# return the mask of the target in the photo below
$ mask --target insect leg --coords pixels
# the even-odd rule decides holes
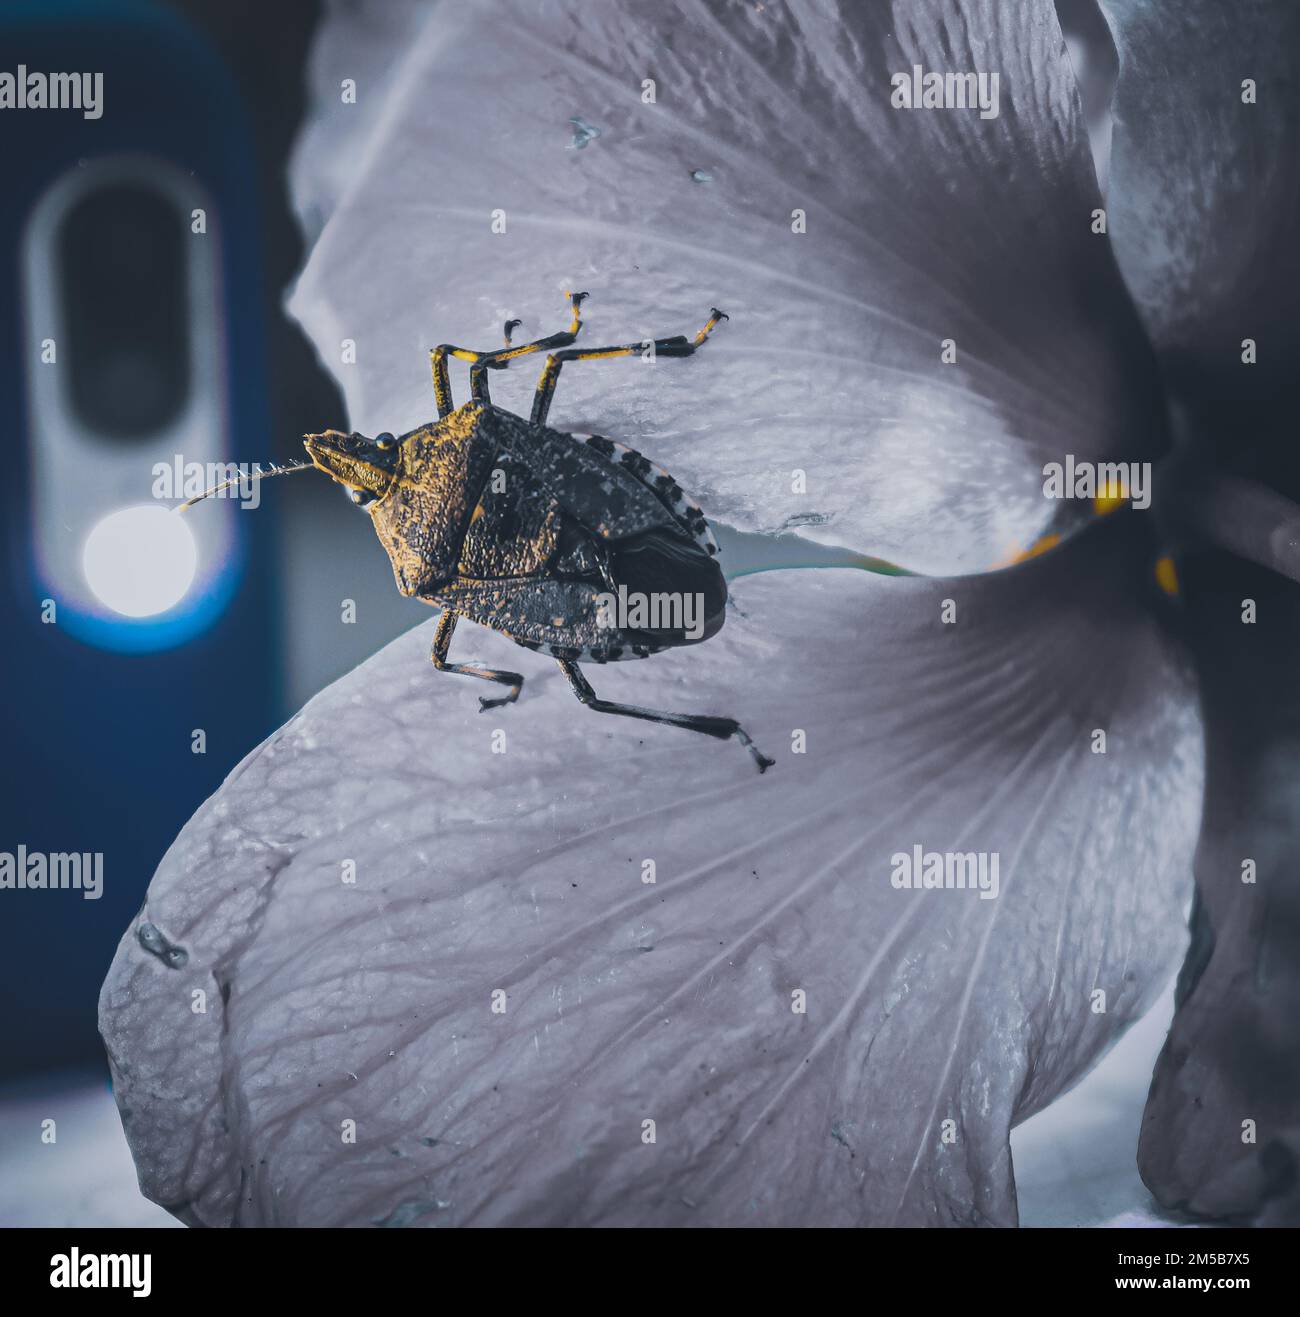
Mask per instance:
[[[435,396],[439,418],[447,416],[454,408],[446,359],[449,354],[457,359],[473,363],[477,363],[484,354],[450,344],[441,344],[431,351],[431,364]]]
[[[749,751],[761,773],[775,762],[762,754],[736,720],[724,717],[667,712],[603,700],[598,697],[575,662],[559,658],[558,664],[578,700],[595,711],[637,718],[680,727],[720,739],[736,738]]]
[[[549,355],[536,389],[530,420],[535,424],[545,424],[560,371],[565,361],[582,361],[631,356],[649,352],[652,341],[645,342],[592,349],[568,349]],[[702,346],[720,320],[730,318],[716,308],[712,308],[710,318],[702,329],[691,340],[682,335],[653,340],[653,352],[656,357],[660,355],[674,357],[689,356]]]
[[[436,631],[430,657],[435,669],[462,675],[469,675],[511,686],[511,690],[503,697],[491,699],[479,696],[481,711],[514,702],[518,698],[524,679],[522,675],[507,671],[489,669],[469,664],[449,663],[446,658],[457,620],[457,614],[446,608],[440,618]]]
[[[506,348],[481,354],[471,369],[470,377],[472,397],[490,403],[486,372],[490,369],[505,369],[516,358],[543,350],[566,347],[574,342],[582,327],[580,305],[590,295],[585,292],[569,293],[572,315],[570,328],[527,344],[511,345],[510,338],[512,328],[522,322],[515,319],[506,323]]]

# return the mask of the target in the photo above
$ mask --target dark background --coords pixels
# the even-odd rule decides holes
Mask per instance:
[[[211,197],[211,239],[220,243],[219,319],[224,337],[223,403],[233,461],[300,458],[300,435],[348,423],[340,395],[281,302],[303,258],[303,243],[289,205],[285,168],[306,109],[308,51],[321,6],[308,0],[79,4],[48,0],[0,8],[0,70],[103,71],[103,116],[90,122],[76,111],[7,111],[0,115],[0,155],[8,187],[0,213],[0,439],[6,455],[0,588],[0,671],[5,709],[0,774],[0,851],[102,852],[104,895],[91,902],[75,891],[0,891],[0,1077],[73,1066],[106,1071],[96,1023],[98,989],[118,941],[142,902],[155,866],[187,818],[249,751],[315,692],[427,612],[397,597],[387,563],[365,524],[328,483],[305,476],[266,483],[260,508],[231,515],[239,540],[226,598],[175,643],[165,624],[135,626],[126,651],[66,624],[42,625],[39,601],[51,591],[37,580],[33,564],[32,435],[27,369],[42,336],[25,317],[21,278],[24,231],[37,200],[70,171],[126,156],[156,158],[194,178]],[[94,452],[116,459],[141,442],[189,384],[185,358],[186,322],[197,314],[176,266],[191,239],[188,217],[104,193],[61,230],[60,245],[72,331],[59,344],[58,379],[103,433],[77,476],[88,495],[102,479]],[[150,376],[160,342],[173,344],[172,370]],[[165,308],[154,306],[150,290],[171,283],[179,292]],[[185,516],[223,515],[238,505],[212,501]],[[343,598],[357,601],[356,625],[339,624]],[[206,729],[207,754],[192,754],[191,731]],[[80,539],[89,526],[66,524],[56,531]],[[148,489],[148,460],[141,460],[141,491]]]

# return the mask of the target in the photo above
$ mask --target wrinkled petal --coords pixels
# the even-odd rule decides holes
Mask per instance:
[[[1300,217],[1300,108],[1294,62],[1300,45],[1300,8],[1290,0],[1244,0],[1227,6],[1215,0],[1102,0],[1120,56],[1108,211],[1115,252],[1156,344],[1185,387],[1236,388],[1274,388],[1300,364],[1300,330],[1294,314],[1295,289],[1300,283],[1300,253],[1295,238]],[[1241,339],[1256,339],[1260,357],[1255,371],[1241,370]],[[1255,104],[1242,102],[1245,79],[1255,82]]]
[[[1113,124],[1113,101],[1118,69],[1118,58],[1113,36],[1097,0],[1055,0],[1055,6],[1077,85],[1081,108],[1088,131],[1098,183],[1103,196],[1107,193]]]
[[[1300,697],[1295,686],[1295,644],[1300,632],[1300,594],[1294,584],[1253,568],[1236,573],[1237,596],[1210,592],[1200,604],[1199,668],[1206,727],[1207,773],[1204,821],[1195,861],[1196,891],[1191,947],[1179,978],[1176,1014],[1155,1071],[1142,1126],[1138,1168],[1155,1197],[1168,1208],[1268,1225],[1300,1224],[1300,1029],[1300,885],[1295,880],[1296,839],[1300,834]],[[1260,617],[1253,626],[1224,625],[1242,591],[1259,602]]]
[[[380,57],[369,5],[336,9],[314,59],[318,118],[295,162],[295,198],[311,232],[321,232],[290,304],[332,366],[352,339],[358,365],[339,368],[352,424],[366,432],[412,429],[433,412],[426,351],[443,340],[482,350],[499,346],[505,318],[522,317],[516,343],[566,327],[565,288],[591,292],[581,343],[593,347],[697,331],[715,304],[731,315],[697,358],[571,365],[563,371],[552,416],[558,427],[596,429],[655,456],[719,519],[751,532],[797,527],[802,535],[931,571],[978,571],[1029,545],[1060,507],[1042,498],[1043,462],[1063,457],[1145,459],[1163,448],[1163,422],[1147,346],[1093,212],[1101,203],[1074,76],[1051,3],[816,3],[719,6],[699,0],[652,4],[545,0],[535,5],[382,6],[389,61]],[[997,74],[1001,112],[892,108],[890,77],[923,70]],[[526,412],[538,369],[527,360],[492,378],[494,396]],[[345,78],[357,82],[356,104],[341,99]],[[655,104],[642,103],[642,80],[654,79]],[[941,361],[945,340],[955,343],[956,364]]]
[[[146,1194],[192,1221],[213,1224],[1014,1224],[1008,1128],[1067,1088],[1146,1005],[1176,958],[1201,786],[1201,737],[1187,681],[1126,573],[1135,527],[1124,519],[1011,573],[949,581],[884,580],[850,571],[772,573],[742,581],[726,628],[699,651],[587,670],[604,697],[736,715],[777,763],[761,777],[739,746],[588,712],[573,702],[553,665],[468,626],[452,654],[524,668],[527,680],[518,706],[480,715],[473,682],[429,669],[430,625],[410,632],[322,694],[244,763],[191,821],[166,856],[104,985],[100,1013],[120,1106]],[[923,850],[998,854],[1000,893],[895,888],[895,855]]]
[[[1293,311],[1300,261],[1295,237],[1300,211],[1296,50],[1300,42],[1300,8],[1286,0],[1253,0],[1225,7],[1207,0],[1103,0],[1120,53],[1109,207],[1117,255],[1164,362],[1193,469],[1178,511],[1192,543],[1211,543],[1294,576],[1296,555],[1294,377],[1300,362],[1300,327]],[[1294,800],[1300,718],[1294,674],[1300,607],[1294,587],[1227,555],[1202,552],[1186,564],[1188,611],[1185,629],[1202,687],[1209,764],[1203,830],[1198,849],[1192,945],[1179,982],[1178,1009],[1154,1074],[1138,1158],[1146,1185],[1167,1208],[1279,1225],[1300,1221],[1300,1041],[1294,1024],[1300,1007],[1300,891],[1292,878],[1300,820]],[[1257,601],[1259,621],[1241,625],[1244,601]],[[1244,339],[1255,343],[1256,364],[1242,363]],[[1255,104],[1242,100],[1245,79],[1253,80]],[[1245,861],[1255,864],[1256,882],[1242,882]],[[1214,462],[1213,472],[1195,471],[1197,460]]]

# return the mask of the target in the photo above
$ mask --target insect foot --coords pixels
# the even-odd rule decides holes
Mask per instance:
[[[684,715],[691,718],[692,722],[680,724],[702,733],[722,739],[735,738],[746,748],[755,762],[760,774],[775,764],[774,760],[764,755],[755,744],[752,739],[734,719],[704,715]]]
[[[747,749],[761,773],[774,764],[774,760],[762,754],[749,736],[737,721],[727,717],[707,715],[664,715],[665,719],[671,718],[677,720],[675,724],[719,739],[729,739],[733,737]]]
[[[734,735],[749,752],[755,761],[760,775],[768,768],[774,766],[775,761],[762,753],[739,724],[735,724]]]
[[[479,697],[480,712],[496,708],[513,703],[517,700],[520,693],[520,687],[516,686],[507,695],[500,697]]]

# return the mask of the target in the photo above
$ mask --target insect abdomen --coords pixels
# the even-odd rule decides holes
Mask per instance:
[[[659,647],[699,643],[717,633],[725,621],[727,587],[719,565],[694,542],[667,531],[653,531],[613,547],[610,565],[615,582],[626,591],[624,598],[660,601],[660,611],[676,609],[679,616],[691,616],[703,633],[693,635],[679,627],[639,628],[637,634],[648,637]]]
[[[717,556],[719,549],[701,508],[677,483],[670,473],[635,450],[600,435],[582,436],[586,445],[612,463],[616,463],[651,491],[677,522],[709,556]]]

